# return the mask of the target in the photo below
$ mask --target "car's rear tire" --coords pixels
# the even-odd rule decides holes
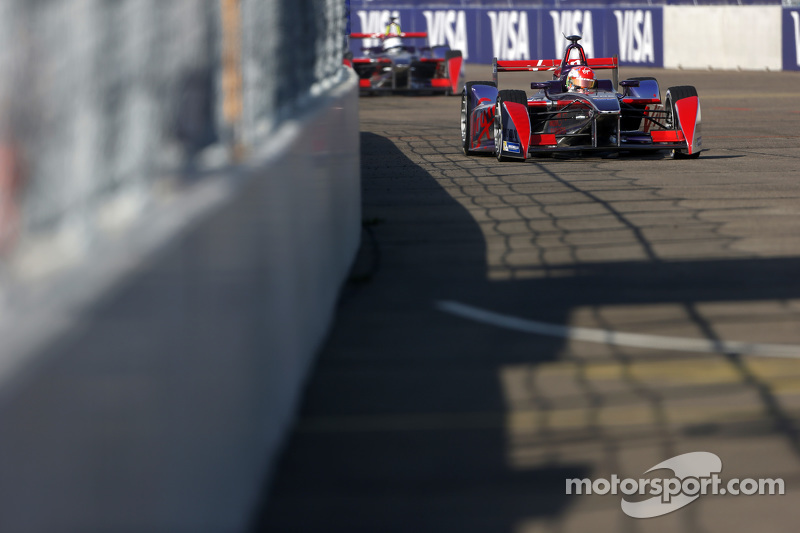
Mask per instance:
[[[473,86],[478,85],[484,85],[496,87],[495,83],[491,81],[472,81],[466,83],[462,92],[461,113],[461,134],[462,148],[465,155],[470,156],[477,154],[468,148],[469,144],[468,139],[468,135],[471,130],[471,117],[474,106],[469,96]]]
[[[507,161],[519,161],[520,159],[503,155],[502,148],[503,139],[502,122],[502,114],[505,113],[503,103],[506,102],[527,105],[527,96],[524,90],[500,90],[498,94],[495,111],[494,137],[495,143],[495,155],[498,161],[502,162]],[[522,154],[524,160],[526,154]]]
[[[666,93],[664,107],[666,114],[665,122],[667,126],[673,129],[679,129],[680,127],[678,116],[676,111],[675,104],[682,99],[692,97],[698,96],[695,86],[676,86],[668,88]],[[683,150],[679,150],[675,149],[672,154],[675,159],[695,159],[699,157],[700,151],[690,154]]]

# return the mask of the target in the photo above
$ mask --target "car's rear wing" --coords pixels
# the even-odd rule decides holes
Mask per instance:
[[[350,36],[351,38],[360,39],[383,39],[389,37],[414,38],[427,38],[428,36],[427,32],[402,32],[398,34],[374,33],[351,33]]]
[[[553,71],[556,76],[560,75],[562,60],[558,59],[518,60],[500,60],[493,58],[493,80],[498,87],[498,72],[524,72]],[[596,70],[613,70],[612,80],[616,89],[619,81],[619,73],[618,75],[619,64],[617,56],[603,58],[592,58],[586,60],[587,66]],[[569,64],[580,64],[578,59],[569,60]]]

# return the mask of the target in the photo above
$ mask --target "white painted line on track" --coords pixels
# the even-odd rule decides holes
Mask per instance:
[[[437,309],[464,318],[507,329],[534,334],[608,345],[690,352],[751,355],[767,357],[790,358],[800,358],[800,346],[792,345],[752,343],[733,341],[729,342],[721,341],[618,332],[604,329],[565,326],[536,321],[499,313],[453,301],[438,301],[435,305]]]

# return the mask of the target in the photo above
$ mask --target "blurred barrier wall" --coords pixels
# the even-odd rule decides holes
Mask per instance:
[[[428,32],[430,45],[447,45],[462,52],[466,60],[489,65],[494,57],[512,60],[554,58],[561,57],[567,42],[562,35],[581,34],[586,52],[593,57],[619,56],[621,66],[765,70],[799,69],[800,19],[796,0],[691,0],[476,0],[352,0],[352,32],[381,32],[391,16],[399,17],[403,31]],[[361,53],[360,47],[374,44],[354,39],[349,45],[356,56]]]
[[[339,290],[358,247],[361,223],[357,77],[342,65],[344,4],[336,0],[0,0],[0,122],[0,221],[7,221],[0,279],[0,532],[26,533],[123,531],[245,532],[260,501],[273,458],[291,421],[307,370],[330,325]]]
[[[246,532],[262,496],[273,459],[292,420],[302,385],[316,351],[329,328],[339,289],[360,241],[360,195],[356,77],[351,74],[296,119],[280,125],[267,158],[255,157],[222,189],[230,191],[113,289],[106,291],[98,301],[79,310],[69,299],[46,314],[70,323],[66,332],[16,366],[14,376],[8,376],[8,345],[21,333],[2,329],[3,346],[0,352],[0,531],[19,533],[158,532],[187,533]],[[49,325],[35,318],[16,325],[20,329],[36,328],[36,335]],[[96,277],[99,270],[88,266],[85,276]],[[183,209],[179,199],[169,209]],[[213,192],[221,184],[209,182]]]
[[[44,242],[46,248],[63,243],[64,252],[48,259],[57,263],[84,250],[113,227],[143,212],[154,193],[153,188],[162,177],[202,163],[204,154],[219,143],[255,145],[281,121],[304,107],[329,86],[341,62],[345,10],[342,0],[0,0],[0,146],[14,146],[24,170],[12,192],[0,177],[0,206],[13,195],[17,220],[5,221],[9,214],[0,207],[0,250],[37,262],[18,260],[9,267],[18,276],[33,277],[32,270],[50,270],[29,248]]]
[[[203,98],[213,98],[213,73],[215,68],[214,35],[216,0],[121,0],[113,2],[94,0],[1,0],[2,48],[0,63],[0,121],[6,142],[14,142],[25,165],[24,183],[16,193],[20,213],[17,242],[5,244],[26,249],[45,237],[64,240],[66,254],[83,252],[116,217],[130,217],[144,208],[154,179],[178,166],[182,152],[210,142],[216,125],[201,109],[188,109],[184,92],[204,92]],[[32,275],[25,265],[16,273],[21,276]],[[59,253],[51,261],[63,260]]]

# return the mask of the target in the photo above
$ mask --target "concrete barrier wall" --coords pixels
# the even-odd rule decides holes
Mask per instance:
[[[664,24],[664,68],[737,70],[782,70],[782,7],[775,6],[665,6],[663,10]]]
[[[162,532],[244,532],[258,503],[273,458],[290,423],[308,368],[330,325],[339,290],[358,247],[361,224],[356,76],[342,68],[342,79],[298,119],[286,121],[249,165],[207,180],[155,212],[132,233],[121,235],[117,244],[77,270],[43,312],[34,306],[0,322],[4,341],[0,348],[0,531],[17,533]],[[74,294],[108,276],[109,264],[128,264],[124,277],[107,284],[98,300]],[[142,247],[150,227],[181,212],[193,214],[172,222],[165,238]]]

